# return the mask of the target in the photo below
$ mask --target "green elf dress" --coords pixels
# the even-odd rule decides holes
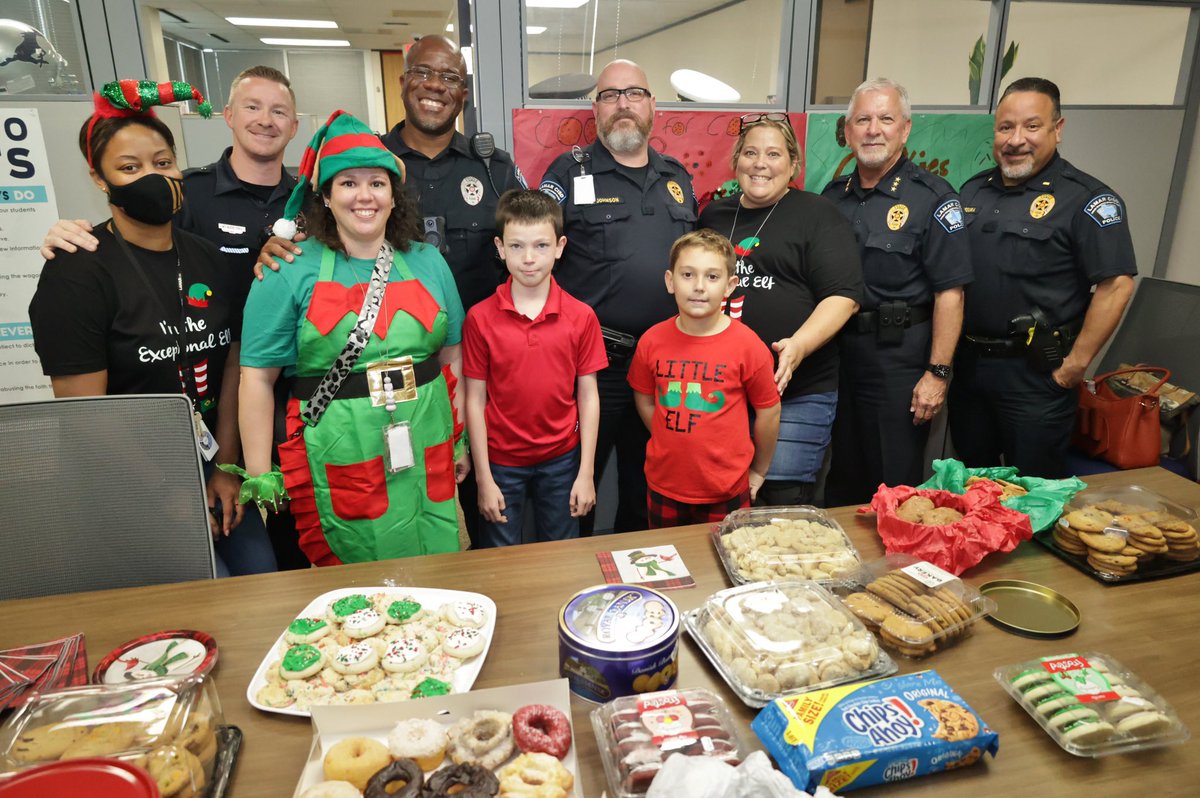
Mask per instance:
[[[314,564],[323,566],[458,551],[458,527],[455,504],[454,460],[464,427],[455,414],[452,399],[457,386],[449,367],[435,368],[440,348],[460,341],[463,312],[449,269],[435,249],[413,241],[407,254],[396,251],[380,311],[367,344],[341,390],[315,426],[306,425],[301,416],[315,385],[343,351],[361,308],[374,262],[347,258],[310,239],[296,261],[253,285],[246,307],[244,334],[251,343],[241,359],[244,365],[260,367],[293,366],[297,382],[287,412],[287,440],[279,446],[280,463],[304,552]],[[410,356],[419,375],[406,381],[392,371],[397,391],[416,381],[416,398],[397,398],[394,411],[374,404],[363,388],[370,363]],[[415,466],[403,471],[389,472],[385,448],[384,427],[399,422],[409,423]]]

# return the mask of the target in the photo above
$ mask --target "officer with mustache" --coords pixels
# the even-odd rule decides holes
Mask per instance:
[[[1110,187],[1072,165],[1057,152],[1064,126],[1058,86],[1044,78],[1022,78],[1007,86],[995,114],[994,157],[998,165],[967,180],[960,192],[976,280],[966,287],[964,324],[949,399],[951,436],[958,455],[968,466],[1010,465],[1026,475],[1054,478],[1066,476],[1065,459],[1077,408],[1076,385],[1117,326],[1132,293],[1136,266],[1125,203]]]
[[[592,107],[597,126],[597,141],[559,156],[548,169],[539,188],[563,206],[566,247],[554,275],[563,289],[592,307],[599,319],[609,352],[610,366],[598,374],[601,413],[594,472],[598,481],[614,448],[617,454],[618,502],[614,531],[621,532],[647,528],[645,457],[648,432],[638,416],[626,377],[637,338],[654,324],[676,314],[674,299],[663,290],[662,277],[673,242],[696,225],[697,204],[689,174],[680,162],[649,147],[656,106],[645,72],[632,61],[618,60],[607,65],[600,74]],[[590,535],[595,514],[581,520],[581,535]]]

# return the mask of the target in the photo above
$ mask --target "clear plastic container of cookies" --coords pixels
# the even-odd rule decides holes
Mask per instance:
[[[1198,516],[1196,511],[1140,486],[1133,485],[1108,488],[1093,488],[1079,493],[1065,508],[1062,516],[1050,531],[1035,538],[1068,562],[1096,578],[1109,582],[1129,581],[1186,572],[1200,568],[1200,538],[1197,534]]]
[[[713,542],[726,571],[734,585],[782,579],[829,582],[860,566],[862,561],[858,552],[838,523],[824,511],[810,506],[779,506],[742,509],[730,513],[712,532]]]
[[[996,602],[981,594],[977,588],[937,566],[907,554],[895,553],[867,563],[849,578],[830,587],[846,608],[878,635],[882,644],[892,651],[913,659],[921,659],[954,644],[971,634],[975,623],[996,609]]]
[[[685,614],[685,627],[717,671],[748,706],[760,708],[779,696],[822,689],[848,682],[889,675],[897,670],[896,663],[880,648],[873,634],[826,589],[812,581],[776,581],[744,585],[720,591],[709,597],[702,606]]]
[[[220,775],[217,769],[233,765],[229,757],[220,756],[224,720],[214,684],[207,677],[198,675],[177,679],[158,679],[118,685],[94,685],[66,688],[37,694],[0,728],[0,772],[14,772],[51,761],[101,757],[133,763],[148,770],[165,798],[183,794],[203,796]]]
[[[1183,743],[1189,739],[1190,733],[1170,704],[1131,670],[1109,655],[1098,652],[1060,654],[997,668],[993,675],[997,682],[1043,729],[1063,749],[1078,757],[1098,757]]]
[[[591,722],[609,786],[608,795],[612,798],[637,798],[644,794],[668,757],[676,753],[692,756],[717,758],[736,766],[749,753],[722,698],[703,688],[687,688],[619,698],[601,706],[591,713]]]

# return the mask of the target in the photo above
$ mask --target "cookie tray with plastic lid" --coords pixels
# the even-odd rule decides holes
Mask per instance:
[[[711,534],[715,548],[731,581],[736,585],[781,579],[810,580],[827,583],[861,566],[861,557],[841,526],[825,512],[810,505],[742,508],[731,513],[718,525],[713,526]]]
[[[710,662],[746,705],[759,709],[776,698],[892,674],[898,669],[895,661],[879,648],[873,634],[826,589],[812,581],[775,581],[744,585],[715,592],[699,607],[685,614],[684,627]]]
[[[921,659],[971,636],[975,622],[995,611],[996,603],[980,593],[976,587],[932,564],[907,554],[897,553],[865,563],[861,569],[829,587],[845,606],[870,629],[877,633],[882,644],[890,650],[912,659]]]
[[[1063,749],[1078,757],[1098,757],[1184,743],[1191,735],[1168,702],[1133,672],[1109,655],[1098,652],[1060,654],[997,668],[992,675],[1000,685],[1042,728]]]
[[[1121,583],[1166,577],[1200,570],[1200,539],[1197,535],[1198,517],[1196,511],[1140,486],[1089,489],[1076,495],[1052,529],[1034,535],[1034,540],[1067,563],[1095,579],[1107,583]],[[1079,536],[1081,531],[1086,532],[1092,546]]]

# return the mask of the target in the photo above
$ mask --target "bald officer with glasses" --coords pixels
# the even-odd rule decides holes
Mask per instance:
[[[697,205],[689,174],[681,163],[652,149],[648,144],[656,107],[645,72],[633,62],[620,60],[608,64],[599,75],[593,108],[598,136],[593,144],[559,156],[548,169],[539,188],[562,205],[567,245],[555,273],[561,287],[594,309],[604,330],[611,366],[599,374],[601,413],[594,473],[599,480],[613,448],[617,450],[618,506],[614,530],[620,532],[646,528],[646,485],[643,471],[648,433],[638,417],[626,376],[637,337],[651,326],[676,314],[675,302],[662,285],[671,243],[696,225]],[[590,534],[594,518],[588,517],[581,525],[581,534]]]

